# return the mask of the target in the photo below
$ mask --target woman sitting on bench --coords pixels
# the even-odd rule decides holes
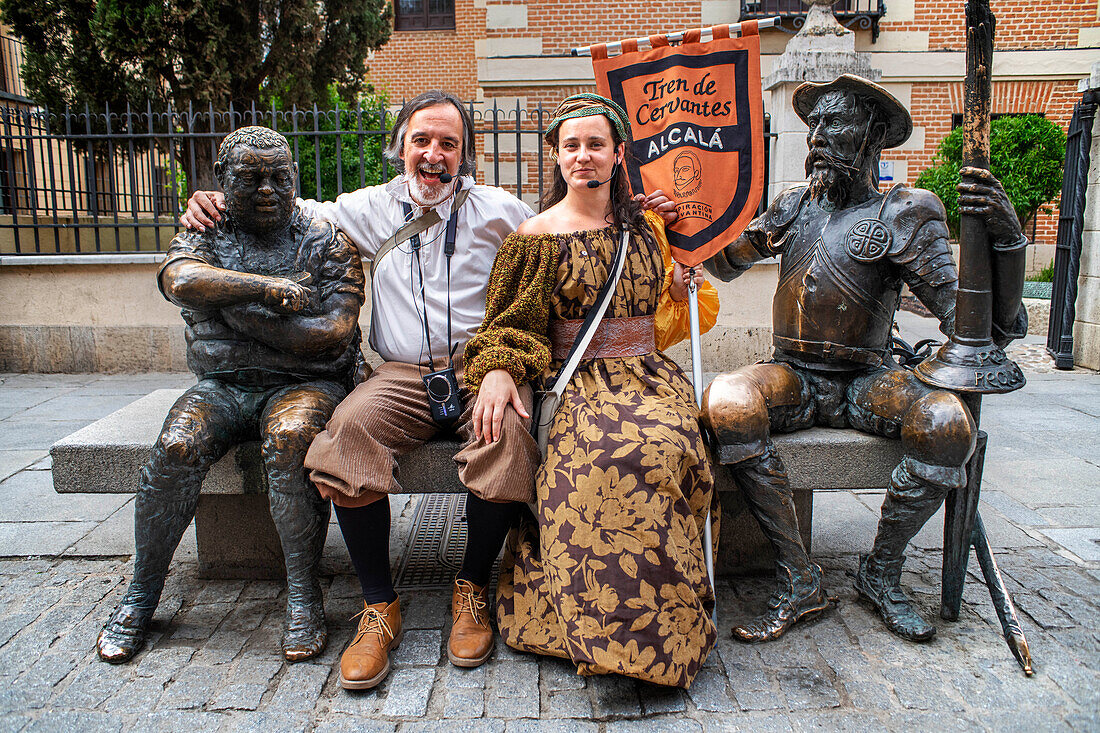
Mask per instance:
[[[627,248],[625,266],[592,345],[566,388],[551,424],[546,458],[536,477],[536,515],[527,512],[509,538],[497,594],[497,620],[504,642],[516,649],[570,659],[582,675],[617,673],[667,686],[688,687],[715,643],[716,633],[707,611],[714,600],[704,564],[703,525],[713,496],[713,480],[700,431],[692,388],[679,367],[659,350],[685,337],[688,273],[670,260],[661,214],[643,213],[640,201],[631,199],[622,162],[630,132],[624,111],[612,101],[590,93],[567,98],[558,108],[545,136],[557,163],[543,209],[503,243],[491,272],[485,323],[465,351],[467,385],[478,390],[473,427],[486,441],[495,440],[502,415],[509,405],[524,414],[515,385],[534,382],[538,387],[557,374],[615,261],[620,239]],[[707,329],[717,314],[717,294],[710,286],[700,301]],[[674,205],[665,202],[662,215],[675,220]]]

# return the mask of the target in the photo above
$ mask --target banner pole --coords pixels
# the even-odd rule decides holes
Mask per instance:
[[[695,283],[695,268],[689,268],[689,305],[690,337],[692,368],[692,381],[697,407],[701,408],[702,404],[703,378],[702,373],[700,337],[700,325],[698,303],[698,289]],[[708,577],[715,599],[712,617],[713,625],[718,626],[717,601],[717,593],[714,572],[713,545],[710,505],[709,504],[704,525],[704,538],[703,550]]]
[[[679,43],[690,30],[656,35],[664,35],[671,44]],[[760,29],[773,27],[781,20],[778,16],[759,20],[756,25]],[[591,56],[591,46],[572,48],[569,55],[573,56]],[[607,44],[608,55],[621,53],[623,40]],[[646,49],[651,47],[649,37],[641,37],[632,40],[637,44],[639,49]],[[740,24],[730,24],[730,33],[740,35]],[[710,27],[699,29],[693,29],[703,36],[710,36]]]

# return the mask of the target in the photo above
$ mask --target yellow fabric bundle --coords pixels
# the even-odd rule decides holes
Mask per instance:
[[[656,239],[660,245],[665,269],[665,282],[656,315],[656,347],[662,351],[690,337],[690,310],[688,300],[678,301],[673,300],[670,294],[670,287],[673,271],[673,262],[663,220],[660,216],[652,212],[646,211],[645,216]],[[706,333],[715,325],[720,306],[718,293],[713,284],[707,281],[699,288],[698,297],[700,333]]]

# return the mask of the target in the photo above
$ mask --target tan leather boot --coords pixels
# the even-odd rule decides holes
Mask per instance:
[[[399,598],[389,603],[366,604],[360,618],[356,636],[342,655],[340,665],[341,675],[340,680],[342,688],[359,690],[373,688],[382,682],[390,671],[389,652],[398,647],[402,637],[402,623]]]
[[[489,658],[494,648],[494,635],[489,620],[488,610],[487,589],[462,579],[455,579],[452,591],[452,626],[448,646],[448,658],[455,666],[468,668],[480,666]]]

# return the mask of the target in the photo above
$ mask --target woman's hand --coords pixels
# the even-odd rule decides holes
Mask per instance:
[[[637,194],[634,199],[642,204],[643,210],[652,210],[662,218],[666,225],[672,225],[678,218],[678,213],[675,203],[669,199],[663,191],[658,189],[647,195]]]
[[[674,261],[673,266],[673,272],[670,287],[670,295],[673,300],[679,302],[687,298],[689,293],[689,285],[691,281],[691,270],[684,267],[678,262]],[[705,281],[701,267],[696,267],[694,277],[696,289],[702,286]]]
[[[488,444],[500,439],[502,424],[507,407],[511,405],[519,415],[526,419],[530,417],[520,398],[516,384],[509,372],[504,369],[496,369],[487,373],[483,379],[474,408],[472,420],[475,438]]]

